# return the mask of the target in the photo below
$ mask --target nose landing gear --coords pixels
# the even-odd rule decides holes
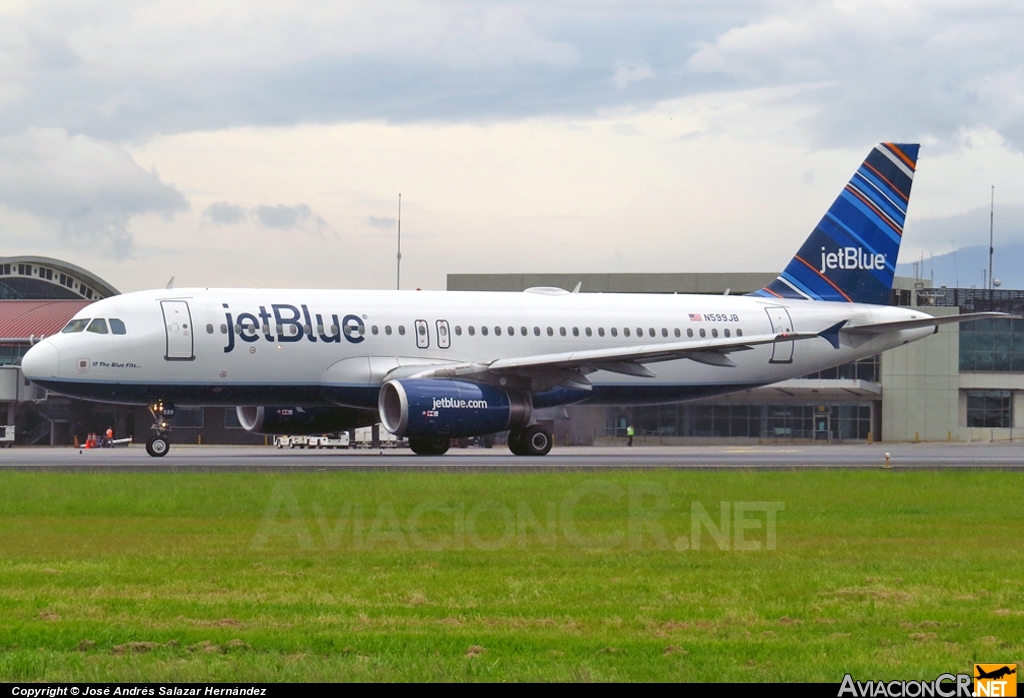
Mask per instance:
[[[171,424],[175,411],[173,404],[159,401],[149,405],[149,410],[154,420],[151,429],[157,432],[146,443],[146,451],[152,457],[162,457],[169,452]]]

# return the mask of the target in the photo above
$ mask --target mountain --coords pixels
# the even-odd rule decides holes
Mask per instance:
[[[934,287],[942,286],[968,288],[974,286],[980,288],[984,287],[982,270],[988,271],[988,246],[970,246],[932,257],[925,256],[923,266],[918,275],[927,280],[934,274]],[[1001,289],[1024,289],[1024,243],[1009,243],[995,247],[993,266],[994,277],[1002,282]],[[920,261],[920,257],[897,264],[896,275],[914,277],[913,262]]]

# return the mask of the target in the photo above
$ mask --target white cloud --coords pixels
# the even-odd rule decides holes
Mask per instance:
[[[611,82],[618,90],[623,90],[631,83],[643,81],[652,78],[654,73],[650,66],[644,62],[621,61],[616,64],[616,68],[611,78]]]
[[[71,136],[61,128],[34,128],[17,135],[0,138],[0,203],[13,210],[28,213],[55,224],[67,241],[102,246],[120,258],[131,254],[132,240],[129,223],[133,217],[153,212],[168,215],[187,209],[186,199],[177,189],[161,181],[156,171],[143,170],[129,153],[119,146],[80,135]]]

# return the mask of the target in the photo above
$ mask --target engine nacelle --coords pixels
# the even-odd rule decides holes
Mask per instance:
[[[464,437],[481,435],[528,426],[531,417],[533,403],[528,395],[510,392],[497,387],[462,381],[438,379],[394,379],[385,382],[380,391],[378,402],[380,421],[388,431],[399,437],[436,436]]]
[[[258,406],[238,406],[236,412],[240,423],[246,431],[257,433],[289,435],[302,435],[332,433],[375,424],[377,420],[377,413],[371,410],[341,407]]]

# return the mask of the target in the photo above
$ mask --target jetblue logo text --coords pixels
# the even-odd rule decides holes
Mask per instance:
[[[445,408],[458,409],[488,409],[488,402],[485,400],[469,400],[445,397],[441,398],[432,398],[433,410],[437,410]]]
[[[823,275],[828,269],[861,270],[883,270],[886,266],[885,254],[867,254],[863,249],[855,247],[843,247],[836,252],[826,253],[825,247],[821,247],[821,267],[820,271]]]
[[[269,309],[261,305],[258,313],[243,312],[234,317],[226,303],[222,305],[225,311],[227,342],[223,352],[228,353],[234,350],[236,334],[241,341],[248,343],[256,342],[262,339],[269,342],[286,343],[300,342],[304,339],[309,342],[340,343],[342,335],[350,343],[357,344],[365,340],[365,324],[359,316],[352,314],[345,315],[340,322],[337,314],[312,313],[304,303],[298,307],[288,304],[270,304]]]

